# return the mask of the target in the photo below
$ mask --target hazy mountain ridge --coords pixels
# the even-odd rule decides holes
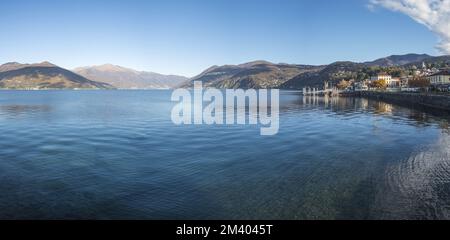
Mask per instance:
[[[75,68],[73,71],[80,75],[92,80],[109,84],[120,89],[168,89],[176,87],[188,81],[188,78],[182,76],[170,75],[166,75],[150,72],[139,71],[111,64],[105,64],[105,65]]]
[[[444,56],[439,56],[431,57],[424,59],[420,61],[414,62],[409,63],[404,65],[406,67],[416,66],[420,67],[424,63],[428,65],[436,65],[443,68],[448,67],[450,64],[450,55],[442,55]]]
[[[46,62],[35,64],[22,64],[14,62],[10,63],[7,63],[0,66],[0,88],[13,89],[109,89],[113,88],[111,85],[103,83],[92,81],[70,71],[59,67],[53,64]]]
[[[374,61],[370,62],[365,62],[364,64],[368,66],[378,66],[385,67],[396,66],[400,66],[413,63],[421,62],[427,59],[433,58],[434,57],[426,54],[406,54],[404,55],[392,55],[388,57],[378,59]]]

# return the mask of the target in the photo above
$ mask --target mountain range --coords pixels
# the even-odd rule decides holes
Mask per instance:
[[[421,67],[423,63],[436,65],[442,68],[446,67],[450,67],[450,56],[443,56],[435,57],[424,54],[408,54],[404,55],[394,55],[369,62],[360,63],[344,61],[334,63],[327,65],[320,65],[316,66],[310,65],[277,64],[264,61],[259,61],[236,65],[213,66],[192,79],[190,83],[185,85],[185,87],[193,87],[193,81],[202,81],[206,87],[225,88],[269,88],[292,89],[300,89],[304,87],[322,87],[325,81],[335,84],[341,80],[345,79],[347,80],[352,79],[361,80],[369,78],[372,75],[382,71],[386,71],[394,75],[406,72],[408,68],[414,66]]]
[[[0,66],[0,88],[13,89],[110,89],[114,87],[111,85],[90,80],[83,77],[68,70],[59,67],[53,64],[46,62],[35,64],[22,64],[15,62],[10,62]]]
[[[0,88],[15,89],[107,89],[115,88],[124,89],[164,89],[180,87],[192,87],[194,81],[202,81],[205,87],[228,88],[253,88],[260,89],[269,88],[292,89],[300,89],[306,86],[315,87],[321,87],[325,81],[335,83],[343,79],[350,79],[363,80],[380,71],[386,71],[395,75],[405,74],[412,68],[420,67],[424,64],[439,68],[450,68],[450,56],[440,56],[436,57],[423,54],[407,54],[405,55],[394,55],[369,62],[360,63],[350,62],[337,62],[327,65],[306,65],[279,63],[273,63],[265,61],[257,61],[236,65],[212,66],[193,78],[189,78],[173,75],[164,75],[156,73],[139,71],[110,64],[77,68],[72,71],[62,68],[48,62],[44,62],[36,64],[22,64],[13,62],[0,65]]]
[[[174,75],[166,75],[150,72],[138,71],[123,67],[109,64],[99,66],[83,67],[74,69],[74,72],[88,79],[109,84],[119,89],[168,89],[176,87],[188,81],[188,78]]]

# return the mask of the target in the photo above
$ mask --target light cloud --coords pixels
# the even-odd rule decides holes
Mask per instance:
[[[375,6],[381,6],[390,10],[404,13],[419,23],[424,25],[438,36],[440,41],[436,48],[444,54],[450,54],[450,0],[370,0],[369,9]]]

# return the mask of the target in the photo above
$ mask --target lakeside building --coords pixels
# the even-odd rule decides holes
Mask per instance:
[[[450,91],[450,70],[446,69],[448,70],[443,70],[428,76],[427,78],[428,78],[432,86],[436,89],[442,91]]]
[[[442,85],[450,85],[450,70],[445,70],[438,72],[427,77],[429,79],[431,84],[435,86]]]
[[[392,78],[390,79],[392,80],[388,81],[387,82],[388,87],[393,88],[397,88],[401,87],[401,79],[399,78]]]
[[[399,78],[394,78],[390,75],[386,73],[383,72],[376,75],[377,76],[372,76],[370,79],[371,82],[376,81],[384,80],[389,88],[399,88],[401,85],[401,79]]]
[[[370,81],[374,81],[385,80],[387,83],[391,81],[392,80],[392,76],[386,73],[383,72],[376,75],[377,76],[372,76],[370,79]]]
[[[354,87],[354,90],[357,91],[367,91],[369,90],[368,81],[369,80],[365,80],[360,82],[355,82],[353,83]]]

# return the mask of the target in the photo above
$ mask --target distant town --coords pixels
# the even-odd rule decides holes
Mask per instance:
[[[450,92],[450,69],[439,69],[435,67],[430,67],[424,62],[420,68],[413,66],[407,71],[408,75],[402,74],[398,74],[395,76],[386,72],[380,72],[362,81],[357,81],[353,79],[348,80],[342,79],[336,86],[339,90],[348,91],[364,91],[381,90],[393,92],[418,92],[422,91],[431,92]]]

